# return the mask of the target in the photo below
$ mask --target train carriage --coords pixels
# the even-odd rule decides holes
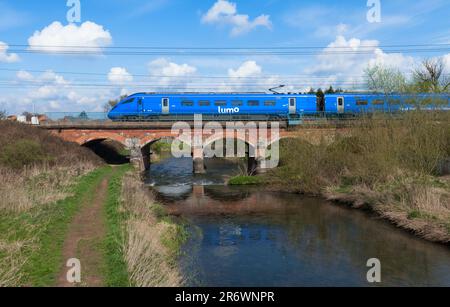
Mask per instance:
[[[316,97],[316,95],[300,94],[233,93],[138,93],[130,96],[121,101],[109,112],[108,117],[114,121],[125,121],[134,120],[157,121],[187,120],[192,119],[194,114],[202,114],[204,120],[286,120],[291,124],[298,124],[304,116],[315,117],[330,116],[335,117],[356,116],[363,113],[386,112],[396,112],[414,109],[418,107],[425,109],[438,109],[450,110],[450,96],[446,94],[437,95],[433,94],[419,94],[411,95],[389,94],[346,93],[325,95],[324,97]]]

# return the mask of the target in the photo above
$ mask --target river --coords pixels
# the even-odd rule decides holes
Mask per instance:
[[[221,159],[206,160],[207,175],[192,175],[192,159],[168,158],[152,165],[146,180],[147,184],[157,191],[158,200],[167,206],[170,214],[181,217],[188,222],[191,237],[183,248],[183,254],[180,260],[189,285],[194,286],[378,286],[450,286],[450,248],[419,239],[365,212],[359,211],[318,198],[265,191],[264,187],[231,187],[224,185],[225,179],[238,173],[239,167],[237,163]],[[381,261],[381,283],[369,284],[366,277],[368,269],[367,260],[375,257]]]

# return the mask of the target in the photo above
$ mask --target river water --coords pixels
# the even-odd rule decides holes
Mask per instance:
[[[317,198],[266,191],[262,188],[242,187],[231,187],[224,185],[225,179],[238,173],[239,167],[237,163],[221,159],[206,160],[207,175],[192,175],[192,159],[168,158],[152,165],[146,181],[157,193],[158,200],[166,205],[171,214],[183,217],[188,223],[192,238],[184,245],[181,263],[190,286],[374,286],[367,282],[367,261],[371,258],[378,258],[381,263],[381,282],[376,286],[450,286],[450,248],[421,240],[365,212],[355,210]]]

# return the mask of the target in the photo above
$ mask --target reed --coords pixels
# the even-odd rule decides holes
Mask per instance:
[[[168,218],[161,218],[161,207],[157,205],[152,194],[143,185],[141,181],[137,178],[135,174],[126,174],[123,180],[122,187],[122,209],[127,217],[125,224],[125,238],[123,246],[124,256],[128,269],[130,278],[133,285],[141,287],[174,287],[182,285],[184,280],[175,260],[180,245],[185,235],[178,225],[173,223]]]

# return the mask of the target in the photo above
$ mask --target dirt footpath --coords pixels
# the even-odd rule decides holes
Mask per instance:
[[[107,196],[109,177],[103,179],[99,185],[95,188],[93,197],[88,197],[84,202],[80,211],[76,214],[69,227],[67,235],[64,242],[62,254],[64,259],[61,267],[56,286],[61,287],[84,286],[96,287],[97,286],[104,286],[102,272],[104,266],[104,262],[101,245],[106,233],[105,220],[103,207],[105,203]],[[81,283],[77,284],[73,284],[67,281],[67,273],[69,269],[66,265],[67,259],[76,258],[80,260],[81,266]]]

